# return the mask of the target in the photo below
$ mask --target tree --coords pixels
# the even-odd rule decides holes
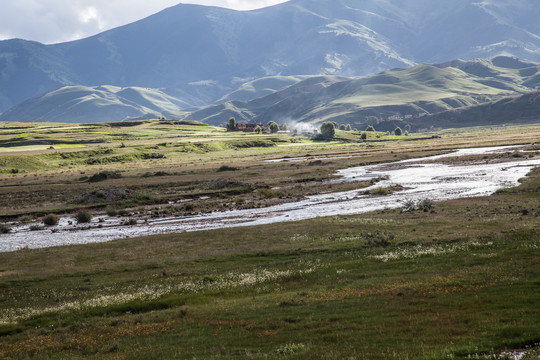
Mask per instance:
[[[330,122],[326,122],[322,124],[320,128],[322,138],[326,140],[332,140],[335,134],[335,128],[334,123]]]
[[[350,124],[347,124],[345,127],[345,131],[352,131],[352,128]]]
[[[365,132],[363,132],[361,136],[362,141],[363,140],[366,140],[367,138],[367,133]]]
[[[236,121],[234,117],[231,117],[229,120],[228,126],[227,127],[228,131],[235,131],[237,129],[237,125]]]
[[[403,135],[401,134],[403,133],[401,128],[400,127],[396,127],[396,129],[394,131],[394,135],[399,136]]]
[[[271,121],[268,123],[268,127],[271,133],[277,133],[279,130],[279,125],[275,122]]]
[[[257,125],[254,130],[255,133],[260,134],[262,133],[263,129],[258,125]]]
[[[345,124],[341,124],[340,126],[339,124],[339,130],[345,131],[346,127]]]
[[[372,125],[368,125],[370,126],[367,126],[365,131],[367,131],[374,132],[375,130],[373,126]]]

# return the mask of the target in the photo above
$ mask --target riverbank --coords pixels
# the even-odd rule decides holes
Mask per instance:
[[[90,223],[77,224],[68,217],[61,218],[58,225],[37,229],[33,223],[13,227],[10,233],[2,235],[0,246],[0,252],[14,251],[25,248],[36,248],[110,241],[118,239],[188,231],[194,231],[295,221],[327,216],[349,215],[402,207],[411,202],[417,202],[427,199],[432,202],[467,197],[487,196],[498,190],[518,185],[520,180],[533,168],[540,165],[540,156],[534,151],[528,151],[526,158],[511,156],[516,152],[527,150],[527,147],[513,147],[468,148],[445,155],[439,155],[415,160],[411,159],[387,164],[357,167],[338,171],[338,182],[366,181],[379,178],[376,184],[361,189],[308,196],[305,200],[254,209],[236,210],[192,216],[151,218],[146,214],[130,217],[130,222],[123,218],[100,215]],[[497,154],[500,161],[462,164],[460,158],[475,156],[484,157]],[[378,191],[375,189],[391,189],[397,187],[403,190],[391,191]],[[450,163],[440,161],[447,158],[453,159]],[[500,160],[506,154],[505,161]]]

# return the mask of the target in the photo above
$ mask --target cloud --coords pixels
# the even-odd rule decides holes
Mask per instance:
[[[53,43],[73,40],[93,35],[112,28],[136,21],[180,2],[179,0],[95,0],[91,1],[85,0],[26,0],[6,1],[0,0],[0,40],[16,37],[46,43]],[[282,3],[287,0],[186,0],[182,3],[190,3],[225,7],[240,10],[249,10]]]

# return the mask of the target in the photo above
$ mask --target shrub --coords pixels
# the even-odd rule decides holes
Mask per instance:
[[[291,343],[279,347],[276,351],[279,355],[287,356],[300,352],[304,351],[306,348],[305,344],[299,343],[297,344]]]
[[[113,217],[118,215],[118,211],[115,209],[111,208],[107,208],[106,213],[108,216]]]
[[[76,219],[78,223],[88,223],[90,222],[92,218],[92,214],[89,211],[85,210],[81,210],[76,214],[75,219]]]
[[[367,138],[367,133],[365,132],[363,132],[361,136],[362,141],[363,140],[366,140]]]
[[[134,218],[130,218],[130,219],[124,222],[124,225],[128,226],[137,225],[137,220]]]
[[[115,171],[102,171],[91,176],[88,180],[88,182],[98,182],[103,181],[109,179],[120,178],[121,176],[119,172]]]
[[[417,208],[426,212],[433,209],[435,204],[434,203],[432,200],[426,198],[421,200],[417,203]]]
[[[405,201],[402,212],[403,211],[408,211],[421,210],[425,212],[429,211],[433,209],[435,205],[435,203],[430,199],[425,198],[425,199],[420,200],[415,203],[414,201],[409,199]]]
[[[48,226],[53,226],[58,224],[59,220],[59,216],[55,214],[49,214],[47,215],[42,218],[44,224]]]
[[[394,130],[394,134],[397,136],[401,136],[402,134],[403,133],[401,128],[399,127],[398,127]]]
[[[0,224],[0,234],[6,234],[10,232],[11,230],[11,228],[6,224]]]
[[[416,204],[413,200],[409,199],[406,199],[404,203],[403,209],[404,213],[406,211],[414,211],[416,208]]]
[[[379,187],[381,188],[376,188],[372,190],[369,191],[369,194],[372,195],[389,195],[390,193],[390,189],[386,188]]]
[[[372,125],[368,125],[370,126],[367,126],[365,131],[369,131],[374,132],[375,130],[373,126]]]
[[[279,194],[275,191],[271,189],[265,188],[261,188],[257,190],[260,195],[264,198],[266,199],[275,198],[279,197]]]
[[[218,168],[217,172],[229,171],[233,171],[237,170],[237,168],[226,165],[223,165],[219,168]]]

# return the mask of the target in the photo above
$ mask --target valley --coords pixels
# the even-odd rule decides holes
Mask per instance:
[[[71,1],[57,14],[59,1],[43,4],[31,29],[83,27],[101,29],[88,38],[52,44],[14,38],[0,41],[0,358],[5,360],[124,359],[134,360],[207,359],[437,360],[441,359],[540,360],[540,7],[537,0],[365,0],[292,0],[246,12],[219,7],[180,3],[138,21],[103,32],[105,19],[119,16],[98,0],[89,5]],[[0,3],[1,40],[26,22],[10,14],[12,4]],[[132,0],[125,12],[150,3]],[[21,0],[18,11],[39,12]],[[70,17],[70,24],[58,24],[57,19]]]
[[[115,240],[102,243],[0,252],[0,307],[1,356],[7,358],[63,358],[67,357],[118,358],[282,358],[421,358],[501,356],[505,351],[523,349],[526,360],[538,356],[537,268],[540,173],[534,169],[514,187],[477,197],[403,205],[348,215],[333,214],[299,221],[190,232],[181,231]],[[439,160],[451,167],[508,163],[538,159],[540,127],[533,125],[456,129],[398,137],[375,131],[363,140],[360,132],[337,131],[333,141],[317,141],[293,133],[261,134],[234,132],[196,122],[152,120],[107,124],[43,124],[3,123],[0,132],[2,170],[0,179],[2,228],[11,230],[0,237],[0,242],[17,233],[17,226],[36,228],[27,235],[48,233],[52,239],[65,237],[62,227],[106,229],[114,221],[129,234],[161,220],[206,216],[229,210],[255,212],[306,199],[311,195],[361,191],[383,203],[404,189],[388,187],[384,179],[364,179],[342,182],[337,174],[346,168],[379,164],[392,167],[395,161],[419,158],[447,154]],[[512,148],[491,154],[451,155],[454,148],[527,145],[521,153]],[[45,225],[44,218],[51,214],[59,215],[60,225]],[[82,210],[90,213],[90,223],[77,221]],[[383,186],[375,193],[373,183]],[[408,340],[411,332],[415,333],[415,341]]]

